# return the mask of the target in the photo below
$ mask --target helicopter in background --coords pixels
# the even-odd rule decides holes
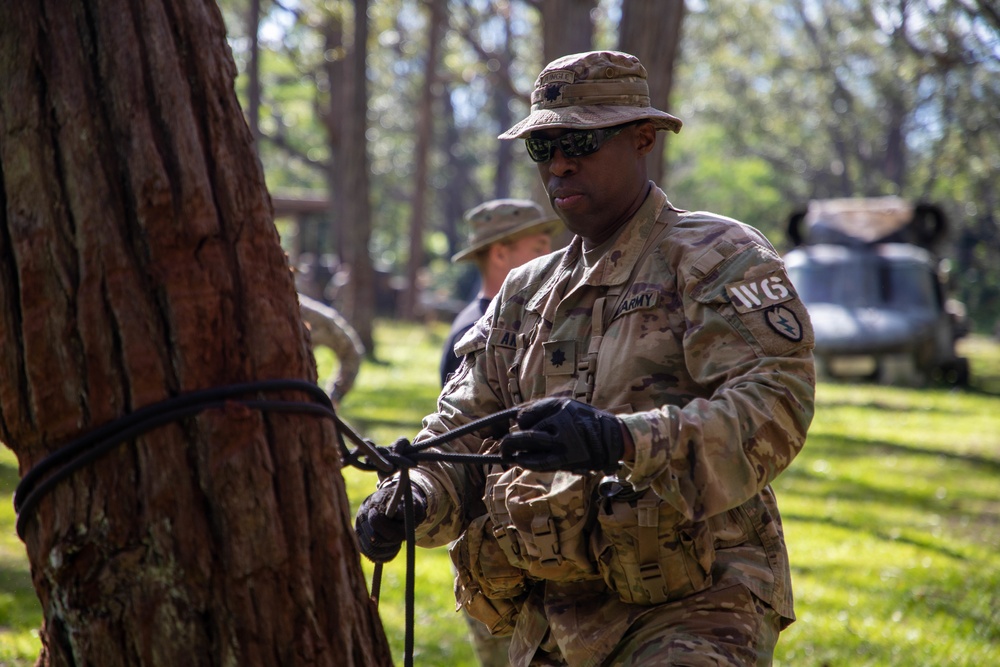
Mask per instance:
[[[866,380],[888,385],[921,386],[936,384],[968,385],[969,361],[956,353],[956,342],[970,331],[963,304],[948,296],[948,261],[937,256],[936,249],[947,233],[947,219],[940,207],[926,203],[912,204],[898,197],[814,200],[788,218],[788,236],[795,247],[783,256],[789,275],[810,315],[816,339],[814,352],[819,376],[829,379]]]

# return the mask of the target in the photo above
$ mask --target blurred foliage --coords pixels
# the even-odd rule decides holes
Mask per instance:
[[[1000,176],[1000,14],[989,0],[901,0],[810,2],[803,0],[688,0],[671,110],[686,122],[681,134],[669,137],[670,172],[664,187],[677,206],[729,215],[760,227],[781,249],[787,215],[813,198],[886,195],[939,202],[951,218],[952,233],[944,254],[954,259],[954,284],[978,331],[989,331],[1000,318],[1000,265],[993,260],[1000,235],[1000,205],[996,185]],[[460,214],[496,191],[498,133],[493,94],[501,82],[509,82],[517,92],[507,104],[518,119],[526,111],[528,91],[541,66],[540,17],[534,2],[526,0],[451,0],[439,79],[426,251],[436,290],[454,286],[454,272],[442,272],[449,245],[434,241],[434,232],[465,233]],[[335,72],[344,47],[329,48],[323,34],[350,34],[354,5],[346,0],[262,0],[261,36],[262,128],[261,157],[271,192],[324,190],[330,169],[350,169],[338,163],[323,120],[342,85]],[[372,163],[373,232],[371,249],[376,262],[402,275],[405,264],[415,138],[414,117],[426,48],[426,7],[418,0],[384,0],[370,5],[368,145]],[[240,74],[236,87],[246,102],[246,0],[221,0]],[[622,0],[601,0],[594,14],[596,48],[614,48]],[[518,151],[509,186],[513,196],[540,197],[535,169]],[[500,71],[506,41],[515,46],[509,71]],[[444,187],[461,178],[462,188]]]
[[[743,187],[752,180],[719,185],[721,202],[729,202],[733,191],[744,196],[752,208],[779,196],[774,208],[781,227],[791,210],[815,198],[892,195],[940,203],[951,220],[951,237],[945,254],[955,259],[954,284],[979,331],[989,331],[1000,315],[1000,266],[990,260],[1000,239],[1000,204],[996,184],[1000,178],[1000,18],[994,5],[984,2],[886,0],[860,3],[843,0],[821,3],[787,0],[747,3],[736,0],[688,3],[692,11],[686,21],[675,107],[689,129],[710,127],[725,143],[695,144],[692,154],[705,165],[689,174],[691,182],[704,185],[716,173],[763,165],[769,187],[757,191]],[[743,219],[771,233],[766,223],[754,217],[756,209],[726,211],[710,200],[701,205]],[[689,164],[684,149],[677,158],[679,169]],[[771,236],[779,247],[786,239]]]

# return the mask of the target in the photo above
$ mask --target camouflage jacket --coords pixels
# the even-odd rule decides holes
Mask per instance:
[[[774,250],[758,231],[737,221],[708,213],[678,211],[654,185],[642,207],[598,259],[584,263],[581,240],[513,271],[485,315],[455,348],[465,359],[441,393],[436,413],[427,417],[416,442],[519,403],[547,396],[573,396],[619,415],[635,440],[635,459],[624,461],[618,482],[666,507],[681,522],[705,522],[714,552],[708,583],[719,588],[741,582],[789,621],[793,616],[789,569],[777,506],[769,483],[788,466],[802,446],[813,412],[815,382],[810,321]],[[630,604],[601,578],[601,553],[582,547],[573,567],[566,568],[567,550],[545,560],[545,545],[524,550],[504,551],[526,575],[528,593],[522,594],[511,650],[512,664],[527,665],[538,646],[557,646],[570,664],[596,665],[607,656],[635,618],[651,609],[650,604]],[[429,548],[454,541],[498,497],[511,513],[532,512],[530,502],[509,491],[496,492],[499,469],[443,464],[424,464],[413,473],[429,500],[427,518],[418,529],[418,543]],[[566,531],[568,516],[582,517],[582,527],[573,529],[576,542],[599,537],[597,479],[565,480],[569,473],[554,473],[547,480],[558,531]],[[483,438],[467,436],[448,445],[456,451],[482,453]]]

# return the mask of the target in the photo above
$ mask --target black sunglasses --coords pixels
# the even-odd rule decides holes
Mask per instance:
[[[556,147],[560,150],[566,158],[577,158],[592,154],[598,150],[602,144],[618,134],[632,123],[627,123],[609,128],[574,130],[553,139],[546,139],[531,137],[525,139],[526,148],[530,158],[537,163],[545,162],[551,160]]]

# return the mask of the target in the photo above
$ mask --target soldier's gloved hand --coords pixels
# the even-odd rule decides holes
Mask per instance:
[[[405,527],[404,510],[401,498],[398,508],[389,508],[397,485],[387,484],[378,489],[361,503],[356,516],[355,528],[361,552],[374,563],[384,563],[392,560],[399,551],[405,538]],[[427,500],[419,485],[411,484],[413,498],[415,525],[419,525],[426,517]]]
[[[518,431],[505,436],[500,444],[500,453],[504,462],[537,471],[550,471],[563,470],[573,472],[598,471],[615,472],[624,453],[623,425],[616,416],[576,400],[565,398],[547,398],[528,405],[517,416]]]

